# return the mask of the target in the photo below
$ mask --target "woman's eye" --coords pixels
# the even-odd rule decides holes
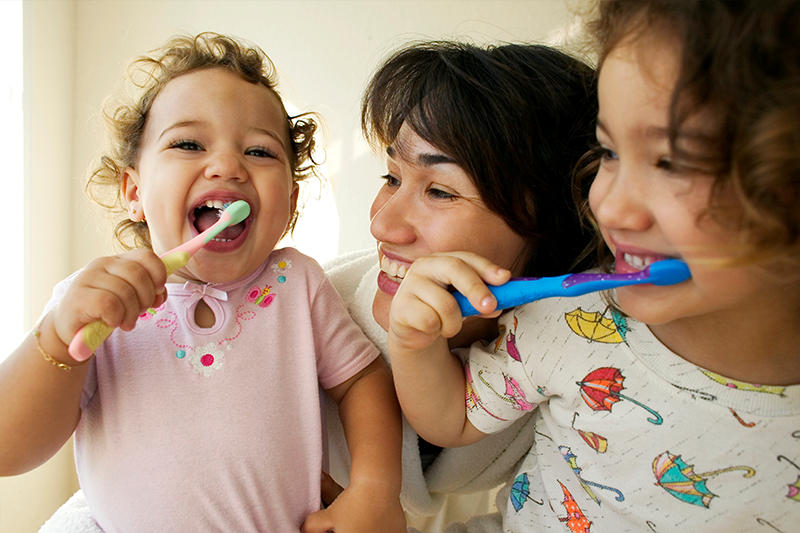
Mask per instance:
[[[673,164],[672,160],[671,160],[667,158],[662,158],[657,162],[656,167],[663,170],[667,171],[671,171],[675,170],[675,166]]]
[[[271,150],[262,147],[248,149],[245,153],[249,155],[257,157],[272,158],[277,158],[277,154]]]
[[[381,176],[381,178],[386,182],[386,186],[390,188],[395,188],[400,186],[400,180],[390,174],[389,174]]]
[[[440,189],[434,188],[428,188],[428,195],[436,199],[455,199],[456,195],[447,192]]]
[[[177,148],[182,150],[193,151],[199,151],[203,149],[201,145],[197,142],[192,140],[180,140],[171,144],[169,148]]]

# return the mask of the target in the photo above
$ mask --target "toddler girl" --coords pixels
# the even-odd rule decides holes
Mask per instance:
[[[483,283],[502,284],[511,274],[477,256],[457,253],[414,262],[391,306],[389,347],[398,395],[407,418],[424,438],[446,447],[467,444],[503,428],[533,409],[536,437],[531,450],[498,499],[503,531],[725,532],[795,531],[800,520],[800,279],[800,3],[789,1],[727,1],[613,0],[600,2],[598,18],[591,24],[600,51],[598,139],[586,206],[603,241],[599,250],[606,266],[617,273],[636,272],[663,258],[686,260],[693,277],[675,286],[633,285],[608,294],[543,300],[508,311],[500,319],[501,336],[494,342],[477,344],[458,356],[447,351],[446,338],[458,332],[462,318],[446,287],[451,284],[484,313],[491,313],[496,303]],[[486,530],[486,518],[447,531]]]
[[[314,121],[288,116],[275,85],[274,67],[262,51],[221,35],[205,33],[193,38],[176,36],[152,56],[135,59],[129,76],[142,91],[139,99],[108,114],[112,145],[88,184],[95,197],[108,188],[125,211],[116,235],[134,251],[93,261],[57,287],[42,321],[0,368],[0,463],[4,476],[24,472],[49,459],[75,431],[76,464],[81,486],[97,523],[105,531],[350,531],[405,530],[400,502],[400,418],[388,371],[377,351],[354,324],[318,264],[294,250],[274,248],[295,222],[298,182],[313,172]],[[352,457],[351,484],[329,508],[320,511],[320,475],[323,457],[319,386],[338,403]],[[169,278],[158,256],[195,236],[215,222],[226,203],[245,200],[251,212],[244,221],[223,231]],[[86,364],[75,362],[66,347],[80,327],[98,319],[117,329]]]

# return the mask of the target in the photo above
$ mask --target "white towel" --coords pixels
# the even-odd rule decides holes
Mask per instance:
[[[65,503],[61,506],[53,516],[40,528],[39,533],[102,533],[102,529],[97,525],[92,517],[86,500],[81,490],[79,490]]]

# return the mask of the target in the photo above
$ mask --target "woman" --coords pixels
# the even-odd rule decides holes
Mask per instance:
[[[549,276],[588,268],[581,254],[589,240],[574,207],[570,182],[572,169],[593,140],[596,103],[594,74],[590,66],[545,46],[512,44],[484,48],[456,42],[412,43],[388,58],[379,68],[364,93],[361,126],[374,149],[386,154],[388,173],[371,209],[371,230],[379,251],[354,252],[332,262],[325,268],[356,322],[386,356],[386,331],[392,297],[409,265],[417,258],[439,252],[460,250],[475,252],[521,276]],[[466,448],[439,450],[423,441],[404,422],[403,477],[402,501],[411,526],[427,532],[490,510],[488,491],[505,481],[533,442],[533,429],[522,420],[507,430]],[[41,531],[91,531],[87,509],[79,493],[51,519]],[[347,483],[347,451],[334,403],[328,408],[331,474],[339,484]],[[449,341],[452,348],[465,347],[477,340],[497,337],[497,320],[475,317],[466,320],[460,336]]]
[[[596,101],[593,71],[581,62],[548,47],[533,45],[510,45],[482,48],[462,43],[432,42],[411,45],[395,53],[379,68],[365,91],[362,108],[362,128],[373,149],[386,154],[388,173],[371,209],[371,231],[377,242],[378,252],[356,252],[330,263],[326,269],[355,320],[385,355],[390,303],[406,271],[415,259],[438,252],[473,251],[512,271],[515,276],[550,276],[590,267],[581,254],[590,238],[581,226],[572,199],[570,180],[572,169],[593,141]],[[418,439],[406,423],[404,438],[404,472],[402,501],[411,526],[430,532],[443,524],[488,511],[486,491],[503,482],[534,438],[524,419],[505,432],[464,448],[441,451]],[[449,341],[451,349],[468,346],[474,341],[493,339],[499,334],[495,319],[467,318],[460,334]],[[346,468],[339,462],[344,453],[340,427],[330,423],[332,476],[346,482]],[[419,517],[437,515],[432,521]]]

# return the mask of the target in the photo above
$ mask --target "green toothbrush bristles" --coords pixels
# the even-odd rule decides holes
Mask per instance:
[[[235,225],[245,220],[250,213],[250,207],[247,202],[240,200],[229,205],[225,206],[225,213],[228,213],[230,217],[230,221],[229,225]]]

